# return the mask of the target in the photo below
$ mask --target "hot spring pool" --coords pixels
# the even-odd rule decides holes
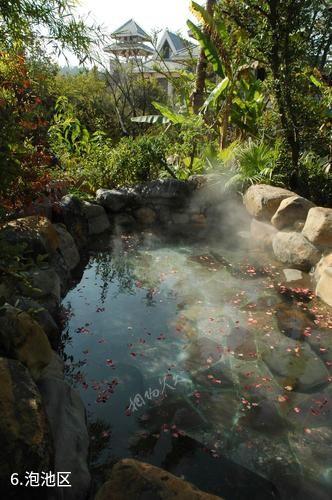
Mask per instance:
[[[245,245],[241,251],[217,246],[166,244],[153,234],[145,233],[141,235],[124,235],[110,242],[109,248],[91,254],[81,280],[67,295],[63,302],[67,316],[64,338],[64,355],[68,380],[77,387],[87,408],[91,438],[91,462],[96,473],[117,458],[135,457],[162,467],[191,481],[199,487],[228,499],[327,499],[332,497],[332,420],[331,415],[332,311],[316,299],[301,281],[286,284],[282,268],[270,264],[267,256],[251,252]]]

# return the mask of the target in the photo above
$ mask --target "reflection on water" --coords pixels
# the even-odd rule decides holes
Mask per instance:
[[[211,247],[162,244],[155,236],[145,234],[143,238],[138,235],[124,236],[112,242],[112,250],[93,253],[81,281],[65,298],[64,304],[73,313],[68,316],[65,355],[69,380],[78,387],[88,410],[93,446],[92,460],[95,467],[107,465],[115,458],[133,456],[163,467],[190,480],[203,489],[227,498],[328,499],[332,494],[332,440],[331,411],[332,321],[331,310],[321,304],[306,287],[289,288],[284,284],[278,267],[270,264],[265,255],[251,255],[249,249],[234,251]]]

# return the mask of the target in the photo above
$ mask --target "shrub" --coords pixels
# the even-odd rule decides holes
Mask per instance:
[[[323,206],[332,207],[332,172],[331,165],[327,157],[322,158],[310,150],[301,155],[300,160],[300,168],[301,184],[303,187],[302,195],[308,197],[315,203]]]
[[[282,175],[279,171],[279,158],[281,143],[277,141],[273,148],[262,141],[256,142],[251,140],[241,145],[237,140],[233,143],[225,150],[220,153],[220,158],[222,162],[222,174],[225,178],[225,190],[236,189],[244,191],[252,184],[262,183],[267,184],[282,185],[284,179]]]

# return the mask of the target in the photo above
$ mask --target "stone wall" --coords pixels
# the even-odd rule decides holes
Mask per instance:
[[[73,276],[90,241],[96,241],[102,233],[158,227],[171,235],[186,236],[196,239],[238,223],[235,217],[242,218],[233,211],[233,218],[225,216],[225,206],[238,201],[221,199],[218,186],[202,177],[197,177],[186,183],[171,179],[163,180],[124,190],[98,190],[95,203],[83,202],[72,196],[65,196],[43,214],[38,206],[38,213],[7,222],[0,227],[0,240],[5,243],[9,253],[19,246],[22,252],[18,272],[1,265],[0,284],[0,438],[2,445],[0,452],[0,485],[6,498],[34,498],[30,488],[15,489],[10,483],[10,475],[16,471],[23,480],[26,472],[71,471],[71,488],[45,491],[44,499],[83,500],[90,498],[90,476],[88,467],[89,440],[84,406],[77,392],[65,382],[63,364],[57,352],[61,335],[61,300],[72,285]],[[178,489],[191,488],[179,480]]]
[[[315,293],[328,305],[332,306],[332,209],[315,206],[311,201],[299,196],[295,193],[284,189],[266,185],[254,185],[249,188],[243,198],[244,205],[248,213],[252,216],[251,229],[251,237],[256,245],[272,250],[276,259],[289,268],[311,273]]]
[[[71,286],[73,275],[90,240],[96,242],[102,233],[155,228],[170,236],[188,237],[192,240],[216,237],[233,244],[241,231],[250,228],[250,236],[253,244],[271,251],[277,259],[285,265],[288,275],[298,277],[299,272],[311,270],[316,292],[325,302],[332,306],[332,209],[317,207],[307,200],[290,191],[265,185],[250,186],[243,199],[244,204],[237,198],[223,195],[219,177],[197,176],[185,183],[172,179],[160,180],[133,188],[120,190],[97,190],[95,203],[83,202],[71,196],[64,196],[59,203],[47,207],[47,216],[32,215],[8,222],[0,228],[0,236],[9,248],[21,245],[24,256],[25,269],[15,272],[2,266],[0,282],[0,440],[5,444],[0,451],[0,484],[8,499],[17,497],[17,491],[8,485],[10,471],[24,475],[25,471],[72,470],[72,487],[61,491],[61,495],[53,498],[85,500],[90,496],[90,477],[87,463],[89,443],[84,407],[77,392],[70,387],[64,379],[62,362],[57,353],[60,337],[59,313],[61,300]],[[33,498],[30,491],[20,489],[20,498]]]

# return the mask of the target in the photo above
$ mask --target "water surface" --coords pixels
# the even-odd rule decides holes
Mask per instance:
[[[230,499],[239,498],[328,499],[332,494],[331,366],[332,330],[331,310],[321,304],[302,283],[285,284],[282,270],[265,255],[253,252],[244,244],[241,251],[214,245],[167,244],[152,234],[124,235],[110,242],[109,248],[92,253],[80,282],[63,300],[68,314],[65,350],[68,378],[79,390],[87,409],[92,437],[93,464],[97,467],[118,458],[132,456],[163,467],[190,480],[203,489]]]

